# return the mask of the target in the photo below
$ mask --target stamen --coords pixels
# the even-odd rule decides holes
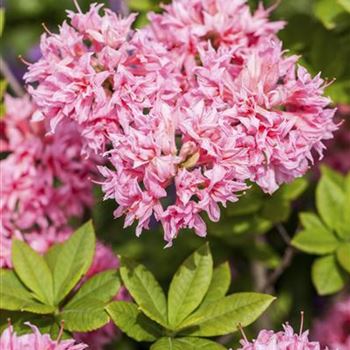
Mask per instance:
[[[28,66],[32,65],[32,64],[24,59],[22,55],[18,55],[18,59],[24,64]]]
[[[304,311],[301,311],[301,322],[300,327],[299,336],[301,336],[303,332],[304,322]]]
[[[82,11],[78,3],[78,0],[73,0],[73,2],[75,6],[79,13],[82,13]]]
[[[42,24],[42,26],[47,33],[51,35],[53,35],[53,34],[48,28],[44,22],[40,23]]]
[[[243,337],[245,342],[248,343],[249,343],[249,342],[244,331],[242,326],[240,322],[237,326],[237,328],[241,333]]]
[[[58,336],[56,342],[57,340],[57,344],[59,344],[62,338],[64,329],[64,320],[62,320],[61,323],[61,325]]]
[[[13,331],[12,326],[11,319],[9,318],[7,319],[8,325],[10,336],[10,349],[8,350],[14,350],[14,346],[12,336],[13,335],[12,332]]]

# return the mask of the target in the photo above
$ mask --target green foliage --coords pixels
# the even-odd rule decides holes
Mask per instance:
[[[151,272],[146,269],[143,265],[136,263],[125,258],[122,258],[120,269],[121,276],[126,287],[141,309],[146,315],[163,326],[167,326],[167,307],[165,295],[161,287]]]
[[[223,210],[221,219],[219,223],[208,222],[210,233],[230,242],[234,240],[234,235],[245,235],[253,233],[258,234],[263,234],[269,231],[278,223],[284,222],[290,217],[292,206],[292,202],[302,194],[306,190],[308,183],[305,178],[300,178],[289,184],[284,185],[272,195],[266,194],[257,186],[253,186],[241,197],[237,203],[232,204],[228,204],[227,209]]]
[[[159,339],[156,343],[151,346],[151,350],[195,350],[199,349],[208,350],[222,350],[227,349],[220,344],[214,342],[206,339],[186,337],[176,339],[168,337],[163,338]]]
[[[179,268],[175,274],[170,285],[168,296],[168,319],[170,327],[176,327],[192,312],[199,306],[207,292],[212,279],[213,271],[213,263],[211,254],[209,252],[209,246],[205,245],[189,257]]]
[[[49,258],[53,267],[53,279],[55,302],[58,303],[69,293],[87,271],[92,261],[95,249],[95,242],[93,226],[91,221],[89,221],[78,229],[75,234],[70,237],[60,248],[55,248],[59,251],[56,251],[54,258]]]
[[[338,264],[334,255],[326,255],[326,256],[316,259],[312,267],[312,278],[318,293],[322,295],[332,294],[342,289],[345,283],[345,279],[341,270]]]
[[[334,293],[340,290],[345,285],[345,271],[350,272],[350,230],[349,226],[350,208],[349,183],[350,175],[344,177],[337,173],[327,168],[322,168],[322,176],[318,184],[316,191],[316,205],[318,210],[319,216],[312,213],[302,213],[299,217],[304,228],[296,234],[292,242],[293,246],[307,253],[325,256],[316,259],[312,268],[312,279],[319,295],[325,295]]]
[[[0,37],[2,37],[3,32],[5,24],[5,9],[1,7],[0,8]]]
[[[27,317],[26,321],[30,321],[44,331],[48,333],[57,335],[59,328],[60,321],[64,320],[65,329],[72,332],[76,331],[83,332],[97,329],[109,322],[109,317],[105,310],[106,306],[117,293],[120,287],[120,279],[116,271],[110,270],[97,274],[77,288],[77,284],[87,271],[90,266],[95,250],[95,238],[92,223],[88,222],[76,231],[66,242],[52,247],[44,257],[33,250],[25,243],[21,241],[13,241],[12,256],[14,270],[0,270],[0,309],[7,314],[8,318],[19,320],[15,323],[20,332],[26,330],[22,318],[18,316],[18,311],[26,313]],[[1,319],[1,325],[8,321]],[[39,318],[37,314],[46,314]]]
[[[221,264],[213,270],[213,262],[211,252],[208,245],[203,245],[184,261],[175,274],[170,284],[167,303],[163,291],[151,272],[146,269],[143,265],[133,262],[128,259],[122,258],[121,275],[123,281],[136,303],[118,301],[110,303],[106,308],[113,321],[124,332],[137,341],[155,342],[150,349],[224,349],[221,345],[202,338],[228,334],[234,332],[238,324],[246,326],[252,323],[264,312],[274,299],[272,296],[255,293],[241,293],[225,296],[230,284],[231,276],[229,267],[227,263]]]
[[[53,281],[51,272],[44,258],[36,252],[28,245],[22,241],[15,240],[12,245],[12,257],[14,268],[16,273],[23,283],[38,299],[38,300],[47,305],[53,305],[54,300],[53,295]]]
[[[215,336],[228,334],[236,327],[240,324],[244,327],[254,322],[268,307],[274,299],[272,296],[255,293],[236,293],[220,299],[196,311],[179,326],[184,329],[182,333],[187,335],[196,336]]]
[[[110,303],[106,308],[108,312],[115,324],[117,324],[120,329],[130,337],[138,341],[147,341],[151,342],[155,341],[162,336],[162,329],[157,323],[153,321],[140,311],[136,304],[130,302],[120,301]]]

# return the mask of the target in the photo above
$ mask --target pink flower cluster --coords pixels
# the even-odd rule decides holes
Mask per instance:
[[[110,164],[99,169],[105,180],[102,185],[106,198],[114,198],[118,205],[115,217],[126,216],[125,227],[137,222],[136,234],[140,235],[143,229],[148,229],[152,217],[163,224],[165,240],[171,245],[181,229],[192,228],[200,236],[206,236],[206,225],[202,216],[206,212],[211,221],[219,221],[221,204],[237,201],[241,193],[247,189],[247,181],[256,182],[265,192],[272,193],[282,184],[305,174],[313,160],[313,150],[322,156],[323,141],[331,138],[336,126],[333,120],[335,110],[328,107],[330,100],[323,96],[325,84],[319,75],[313,78],[303,67],[297,65],[297,57],[286,55],[276,34],[283,26],[284,22],[270,22],[268,18],[270,11],[261,7],[252,15],[245,0],[174,0],[171,5],[165,6],[164,14],[150,14],[150,26],[138,31],[131,30],[134,14],[123,20],[109,10],[100,15],[101,5],[92,5],[87,14],[69,12],[70,23],[64,22],[57,34],[47,33],[42,36],[41,45],[43,57],[29,68],[26,79],[31,84],[29,91],[42,111],[38,118],[49,120],[54,133],[64,121],[73,120],[79,124],[85,141],[85,152],[103,154]]]
[[[326,345],[332,350],[346,350],[350,349],[350,295],[347,298],[334,304],[333,306],[326,315],[324,319],[316,321],[313,331],[313,336],[320,341],[321,344]]]
[[[82,343],[78,344],[73,340],[64,340],[56,341],[51,339],[50,335],[46,334],[41,334],[37,327],[34,326],[27,322],[26,324],[32,329],[31,333],[19,336],[14,331],[12,326],[10,326],[6,329],[4,331],[0,337],[0,348],[4,350],[82,350],[87,348],[87,345]]]
[[[308,336],[308,331],[296,335],[292,327],[288,325],[283,325],[284,330],[276,333],[274,331],[264,330],[260,331],[257,339],[252,342],[250,342],[245,339],[240,342],[242,346],[239,350],[295,350],[321,350],[320,342],[315,342],[309,341]]]
[[[98,350],[103,350],[104,346],[110,343],[114,339],[118,336],[118,331],[115,325],[111,322],[105,326],[97,330],[89,332],[83,333],[75,333],[74,338],[79,341],[87,344],[91,349]],[[102,244],[101,242],[96,242],[96,248],[95,255],[91,266],[86,275],[88,279],[96,274],[107,270],[119,268],[119,260],[113,252],[111,248]],[[130,296],[123,286],[115,297],[115,300],[130,300]]]
[[[26,240],[36,251],[45,252],[53,243],[65,240],[71,232],[67,221],[72,217],[82,217],[85,208],[92,206],[92,184],[89,178],[95,171],[95,166],[92,159],[84,159],[81,154],[83,143],[78,129],[73,121],[65,120],[57,129],[55,134],[48,135],[47,121],[36,122],[31,120],[37,112],[36,108],[27,96],[19,99],[6,96],[5,102],[6,113],[0,124],[0,151],[4,157],[0,162],[1,181],[0,188],[0,214],[1,218],[0,231],[0,267],[11,266],[11,241],[13,237]]]

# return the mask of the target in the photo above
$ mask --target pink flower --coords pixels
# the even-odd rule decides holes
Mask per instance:
[[[328,347],[332,350],[346,350],[350,349],[350,296],[341,301],[335,303],[330,309],[323,319],[317,320],[314,325],[313,332],[313,336],[319,340],[321,344]]]
[[[125,214],[125,228],[137,221],[136,234],[148,229],[152,218],[162,223],[165,239],[169,247],[182,229],[191,228],[200,236],[206,236],[206,225],[202,217],[204,211],[212,221],[219,221],[220,207],[237,200],[247,188],[247,181],[257,183],[265,192],[272,193],[282,184],[304,175],[314,160],[315,152],[321,158],[325,147],[322,141],[330,139],[337,128],[333,120],[335,110],[328,107],[331,101],[323,96],[325,84],[318,74],[314,79],[303,67],[297,66],[297,56],[286,56],[276,34],[283,26],[283,22],[269,22],[268,17],[271,10],[265,10],[262,6],[252,15],[245,0],[234,0],[228,5],[226,0],[175,0],[171,5],[167,5],[163,14],[150,14],[151,25],[134,33],[130,28],[134,15],[122,20],[107,10],[103,16],[99,14],[100,6],[93,5],[88,13],[69,14],[71,22],[62,26],[59,33],[42,36],[43,59],[29,67],[26,80],[37,84],[29,88],[33,98],[42,110],[42,117],[50,122],[53,130],[62,122],[73,119],[79,126],[85,141],[85,152],[91,155],[93,151],[105,157],[107,165],[98,168],[103,177],[102,188],[106,199],[113,199],[119,204],[114,214],[117,218]]]
[[[165,12],[161,14],[150,13],[149,18],[151,23],[147,30],[150,36],[164,44],[172,54],[180,69],[184,68],[191,81],[192,70],[197,64],[197,56],[201,49],[208,46],[209,41],[214,48],[236,50],[235,60],[243,60],[252,48],[256,47],[262,39],[275,38],[275,33],[284,27],[284,22],[269,22],[268,17],[272,10],[266,10],[260,5],[257,11],[252,15],[245,0],[236,0],[228,2],[224,0],[175,0],[169,5],[164,6]]]
[[[87,345],[81,343],[79,344],[74,341],[76,340],[52,340],[49,334],[41,334],[37,327],[28,322],[24,323],[32,329],[31,333],[19,336],[13,331],[13,327],[11,326],[4,330],[0,338],[0,348],[6,350],[6,349],[13,350],[82,350],[87,348]]]
[[[250,343],[247,339],[241,340],[242,347],[237,350],[272,350],[276,349],[281,350],[321,350],[320,342],[313,342],[309,341],[308,336],[308,330],[300,334],[295,334],[293,328],[288,325],[283,325],[284,330],[276,333],[274,331],[264,330],[260,331],[257,339]]]
[[[51,244],[64,240],[72,232],[68,225],[68,220],[73,217],[81,217],[86,209],[92,205],[92,183],[89,178],[95,173],[94,158],[86,159],[81,155],[83,142],[75,122],[64,120],[54,135],[48,134],[47,121],[32,121],[38,111],[27,96],[17,99],[6,95],[5,102],[7,112],[1,122],[1,151],[7,153],[6,157],[0,161],[1,180],[0,193],[0,213],[1,217],[0,232],[1,237],[0,252],[0,266],[11,266],[10,257],[10,244],[12,237],[23,238],[35,249],[40,252],[46,251]]]

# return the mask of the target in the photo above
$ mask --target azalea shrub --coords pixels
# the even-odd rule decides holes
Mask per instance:
[[[350,350],[350,68],[350,4],[345,0],[283,1],[211,0],[172,0],[161,4],[157,0],[57,1],[7,2],[0,12],[0,29],[5,48],[1,57],[0,120],[1,220],[0,229],[0,348],[7,350],[80,350],[84,349],[221,350]]]

